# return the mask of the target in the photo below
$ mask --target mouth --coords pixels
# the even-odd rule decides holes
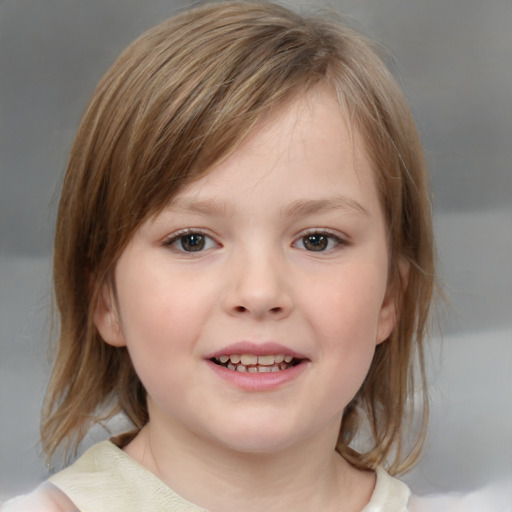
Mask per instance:
[[[247,373],[275,373],[287,370],[300,364],[304,359],[294,357],[290,355],[278,354],[259,355],[249,354],[224,354],[210,358],[213,363],[233,371]]]

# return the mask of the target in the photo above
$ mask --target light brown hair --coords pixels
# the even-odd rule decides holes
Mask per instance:
[[[424,416],[417,443],[407,449],[407,427],[415,385],[424,386],[423,344],[426,334],[434,281],[434,255],[427,175],[421,146],[414,121],[401,91],[367,39],[339,23],[322,18],[304,17],[271,3],[230,2],[205,6],[182,13],[145,33],[125,50],[100,82],[85,113],[72,148],[59,206],[54,253],[54,290],[60,325],[56,358],[43,411],[42,442],[48,457],[61,445],[67,450],[77,445],[91,425],[122,410],[139,430],[148,420],[145,391],[132,366],[126,349],[113,347],[102,341],[92,320],[102,285],[112,282],[115,263],[140,224],[166,206],[183,186],[205,173],[215,163],[234,151],[263,116],[318,84],[335,87],[345,116],[362,136],[372,162],[388,226],[391,258],[390,281],[400,293],[398,324],[388,340],[378,346],[364,385],[345,411],[336,449],[355,466],[368,468],[385,462],[391,474],[406,469],[416,460],[425,428],[427,404],[423,398]],[[368,445],[357,451],[349,445],[364,421],[372,434]],[[399,260],[409,261],[410,269],[407,286],[400,281]]]

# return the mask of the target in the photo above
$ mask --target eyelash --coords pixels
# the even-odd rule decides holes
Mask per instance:
[[[323,248],[320,245],[320,249],[317,250],[313,249],[307,249],[306,247],[302,247],[302,249],[311,252],[329,252],[336,249],[348,246],[349,242],[344,238],[327,230],[315,229],[311,229],[302,234],[293,245],[297,246],[298,242],[303,244],[306,239],[316,236],[321,237],[325,237],[327,245],[327,247]],[[335,245],[332,246],[333,241]]]
[[[211,236],[200,230],[187,228],[172,235],[163,242],[163,245],[178,251],[181,253],[189,254],[200,253],[213,247],[205,247],[205,245],[212,245],[212,241],[215,246],[220,246]],[[199,248],[197,251],[191,250],[187,250],[183,247],[183,243],[187,237],[190,237],[195,236],[202,239],[203,246],[199,240]],[[181,247],[176,246],[181,242]]]
[[[211,236],[200,230],[188,228],[172,235],[162,243],[164,246],[169,247],[181,253],[189,254],[200,253],[212,248],[212,243],[219,247],[219,245]],[[320,252],[325,253],[349,245],[347,240],[327,230],[312,229],[303,233],[291,246],[299,248],[308,252]],[[192,243],[197,244],[198,250],[187,250],[183,245],[187,237],[196,236],[198,238]],[[311,242],[313,237],[319,237],[317,241],[312,243],[317,244],[317,248],[309,248],[305,247],[307,238]],[[302,242],[302,247],[297,246]],[[179,242],[181,247],[176,246]]]

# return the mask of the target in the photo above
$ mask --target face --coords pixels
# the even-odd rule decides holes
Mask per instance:
[[[377,344],[387,339],[395,323],[394,299],[388,291],[388,255],[385,223],[371,169],[357,134],[350,134],[334,93],[319,89],[286,107],[272,118],[263,122],[245,144],[202,178],[187,187],[159,214],[142,225],[122,254],[115,269],[115,298],[106,289],[95,321],[105,341],[116,346],[126,345],[136,370],[147,391],[150,422],[172,434],[185,431],[206,442],[244,452],[271,452],[320,436],[336,437],[344,408],[356,394],[367,373]]]

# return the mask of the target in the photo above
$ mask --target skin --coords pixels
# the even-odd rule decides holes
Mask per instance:
[[[360,511],[369,500],[376,480],[372,472],[357,471],[334,451],[343,410],[357,392],[367,373],[377,344],[387,339],[395,324],[395,298],[388,286],[388,242],[385,222],[371,168],[357,132],[349,130],[333,91],[320,87],[292,102],[263,122],[236,152],[182,191],[165,210],[141,226],[121,256],[115,270],[115,294],[106,286],[94,318],[104,341],[115,346],[127,346],[135,368],[148,393],[149,423],[126,448],[126,452],[185,498],[212,511],[293,510]],[[236,342],[251,342],[255,347],[272,341],[302,356],[301,371],[283,383],[261,391],[243,388],[220,377],[208,358]],[[191,253],[190,233],[202,235],[205,247]]]

